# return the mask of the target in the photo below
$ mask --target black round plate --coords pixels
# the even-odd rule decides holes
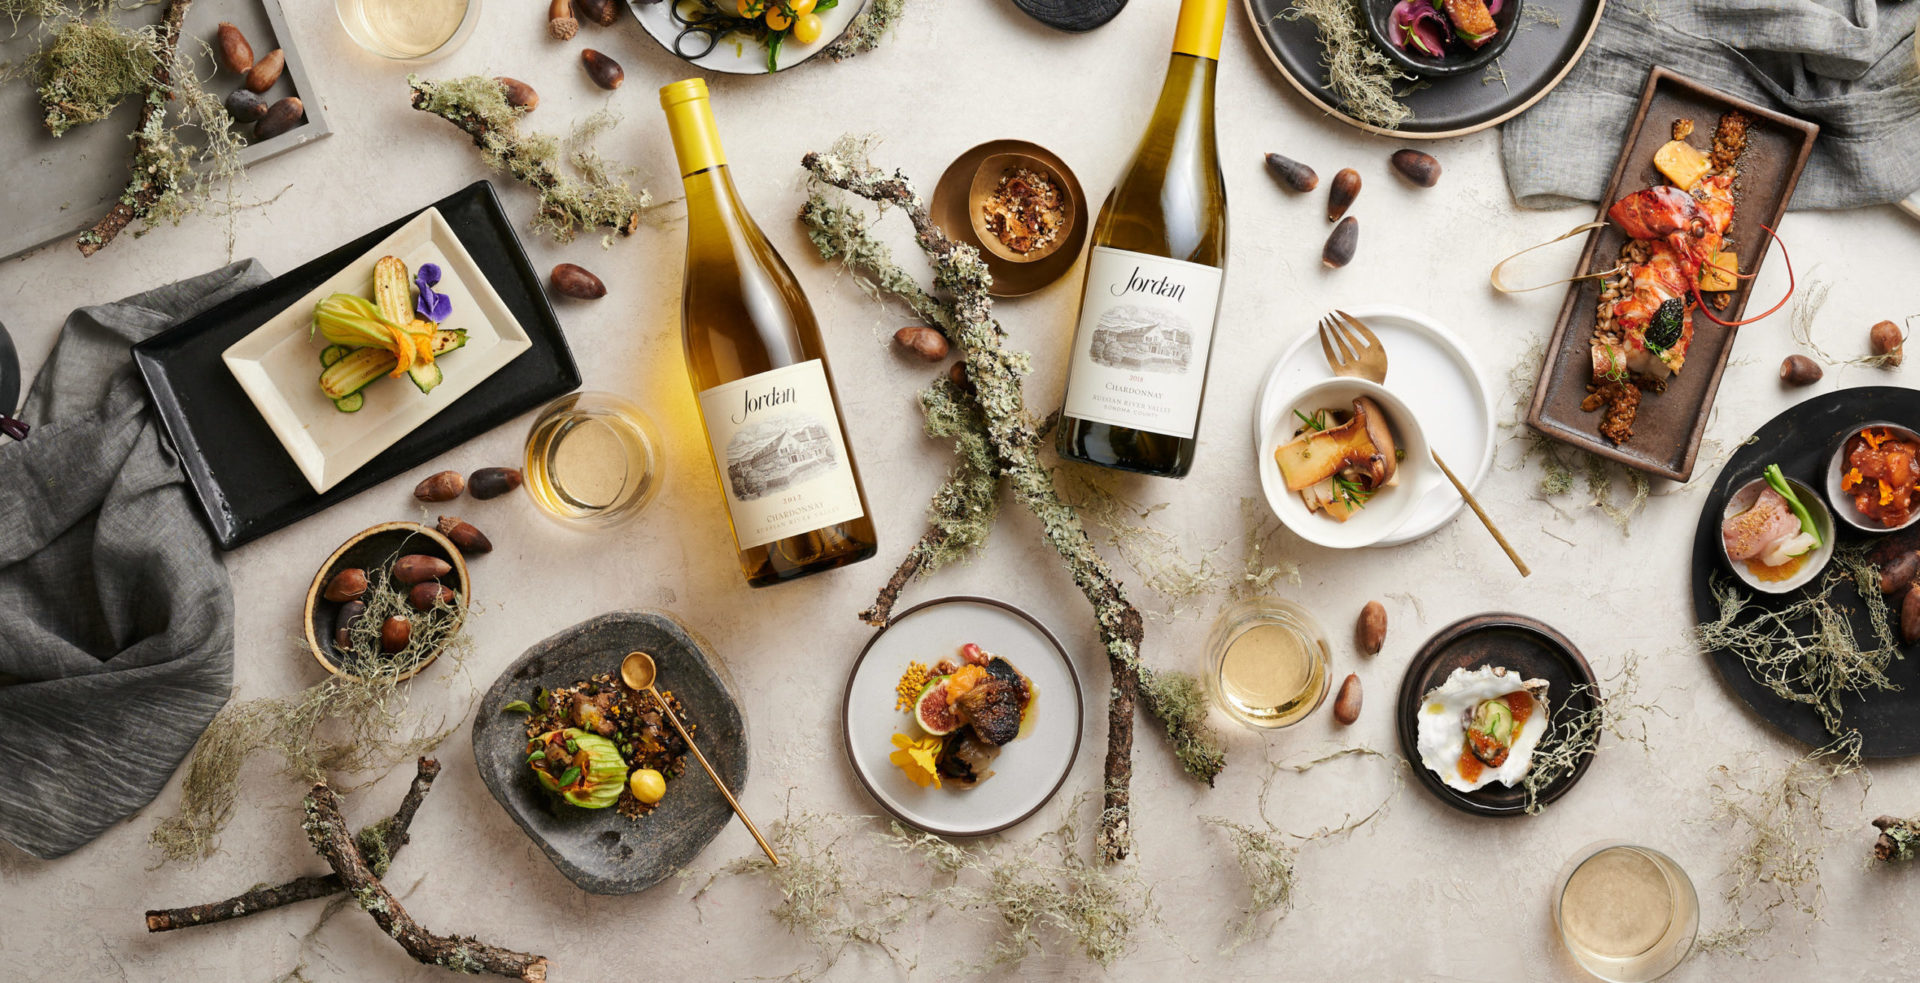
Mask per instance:
[[[20,376],[18,357],[12,342],[3,324],[0,324],[0,415],[11,415],[19,408]]]
[[[1415,115],[1396,130],[1386,130],[1360,122],[1343,113],[1325,82],[1321,48],[1314,25],[1306,19],[1292,20],[1280,16],[1292,7],[1294,0],[1242,0],[1256,36],[1285,78],[1315,105],[1346,123],[1371,132],[1420,139],[1433,139],[1463,135],[1503,122],[1530,107],[1560,82],[1585,50],[1607,0],[1526,0],[1534,15],[1520,19],[1509,46],[1486,71],[1447,78],[1432,78],[1402,98]],[[1505,81],[1488,74],[1496,69],[1505,72]]]
[[[1493,613],[1469,616],[1439,631],[1422,646],[1404,674],[1396,703],[1397,728],[1402,752],[1423,787],[1447,804],[1469,814],[1504,817],[1525,814],[1525,792],[1494,782],[1473,792],[1461,792],[1446,785],[1422,764],[1417,749],[1417,711],[1426,694],[1443,683],[1455,668],[1504,667],[1526,679],[1539,678],[1548,681],[1547,699],[1549,710],[1555,717],[1592,710],[1598,703],[1598,684],[1585,658],[1563,634],[1539,621],[1519,614]],[[1538,798],[1543,803],[1552,802],[1566,793],[1585,773],[1593,758],[1588,754],[1574,769],[1545,788]],[[1582,684],[1588,687],[1575,696],[1573,687]]]
[[[1114,18],[1126,4],[1127,0],[1013,0],[1014,5],[1038,21],[1062,31],[1085,32],[1102,26]]]
[[[1767,465],[1778,463],[1786,475],[1817,489],[1825,489],[1826,470],[1833,450],[1850,430],[1869,421],[1888,420],[1920,428],[1920,391],[1899,387],[1860,387],[1818,395],[1789,409],[1767,422],[1727,461],[1704,502],[1693,545],[1691,584],[1695,618],[1704,623],[1719,616],[1709,585],[1713,574],[1730,577],[1721,558],[1719,525],[1728,492],[1761,475]],[[1920,665],[1913,659],[1895,660],[1887,674],[1902,690],[1841,698],[1842,721],[1862,734],[1865,757],[1899,757],[1920,753]],[[1727,686],[1764,720],[1800,742],[1819,747],[1834,739],[1813,707],[1782,699],[1753,679],[1738,656],[1720,649],[1709,654]],[[1878,540],[1913,548],[1920,543],[1920,527],[1878,535],[1851,528],[1836,517],[1836,538],[1840,545]],[[1804,597],[1809,587],[1777,596],[1748,592],[1755,607],[1776,610]],[[1850,610],[1856,639],[1871,639],[1871,629],[1863,606],[1853,605]],[[1836,512],[1850,503],[1827,503]]]

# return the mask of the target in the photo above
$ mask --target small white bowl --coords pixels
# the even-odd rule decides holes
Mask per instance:
[[[1288,529],[1309,542],[1337,550],[1367,547],[1394,533],[1411,518],[1430,489],[1443,480],[1432,460],[1428,444],[1416,417],[1401,400],[1385,387],[1363,379],[1336,377],[1310,385],[1291,398],[1265,434],[1258,464],[1262,487],[1271,510]],[[1319,410],[1348,410],[1358,397],[1369,397],[1385,411],[1399,449],[1404,452],[1398,463],[1397,482],[1378,491],[1366,505],[1344,523],[1308,509],[1298,492],[1288,490],[1272,452],[1291,439],[1298,421],[1294,409],[1309,416]]]
[[[1745,561],[1735,561],[1727,554],[1724,534],[1720,539],[1722,557],[1740,580],[1755,591],[1773,594],[1787,593],[1808,583],[1820,574],[1829,563],[1835,548],[1833,515],[1812,488],[1792,478],[1786,478],[1787,482],[1813,519],[1821,542],[1793,576],[1781,581],[1762,581],[1753,575]],[[1743,485],[1729,496],[1722,513],[1722,521],[1748,509],[1768,486],[1763,478],[1756,478]]]
[[[1884,421],[1872,421],[1850,428],[1843,434],[1830,459],[1825,483],[1827,496],[1834,512],[1851,526],[1870,533],[1886,533],[1905,528],[1920,520],[1920,508],[1915,509],[1906,522],[1898,526],[1885,526],[1862,515],[1853,504],[1851,496],[1840,486],[1847,467],[1845,458],[1848,443],[1863,431],[1874,428],[1884,428],[1901,440],[1920,444],[1920,434],[1910,428]]]

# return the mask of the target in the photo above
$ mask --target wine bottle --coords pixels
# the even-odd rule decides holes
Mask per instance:
[[[847,565],[875,555],[877,538],[844,429],[816,317],[792,273],[744,208],[725,161],[704,80],[690,79],[664,86],[660,93],[683,178],[688,234],[682,301],[682,338],[687,365],[744,573],[750,586],[760,587]]]
[[[1056,444],[1061,457],[1157,476],[1184,477],[1191,468],[1225,267],[1228,237],[1225,187],[1218,161],[1214,125],[1214,84],[1227,0],[1182,0],[1168,73],[1144,137],[1103,206],[1094,228]]]

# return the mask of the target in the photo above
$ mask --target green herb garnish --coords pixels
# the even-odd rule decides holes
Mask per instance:
[[[1818,528],[1808,509],[1799,499],[1777,464],[1771,464],[1763,472],[1764,479],[1770,488],[1781,495],[1800,522],[1802,531],[1813,537],[1815,549],[1824,545]]]
[[[502,712],[514,712],[531,714],[534,710],[526,701],[518,700],[514,700],[509,702],[502,707]]]

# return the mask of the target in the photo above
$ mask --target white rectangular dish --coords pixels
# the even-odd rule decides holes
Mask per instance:
[[[224,351],[222,359],[316,492],[323,493],[532,347],[532,340],[482,274],[437,209],[429,208],[340,272]],[[429,261],[440,266],[443,277],[434,290],[451,298],[451,313],[443,328],[468,331],[466,346],[443,356],[444,382],[425,395],[405,378],[383,378],[364,389],[365,405],[356,413],[341,413],[319,388],[320,354],[327,344],[313,329],[312,314],[318,301],[337,291],[371,298],[374,262],[387,254],[401,258],[411,273]]]

